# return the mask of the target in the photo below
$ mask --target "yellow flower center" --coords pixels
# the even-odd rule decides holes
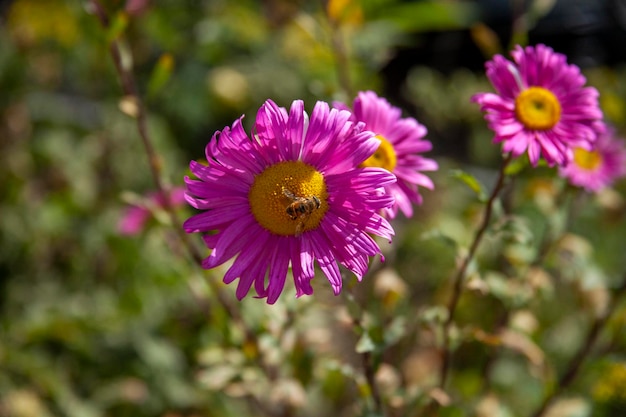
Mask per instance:
[[[256,177],[248,195],[252,213],[259,224],[267,230],[275,234],[284,236],[295,235],[317,228],[328,209],[326,185],[322,174],[309,165],[300,161],[288,161],[278,163],[269,167]]]
[[[360,167],[378,167],[383,168],[391,172],[396,167],[397,159],[396,153],[392,144],[381,135],[377,135],[376,138],[381,141],[379,146],[375,153],[362,163],[361,162]]]
[[[561,106],[556,96],[548,90],[541,87],[530,87],[519,94],[515,101],[515,111],[517,119],[528,129],[537,130],[546,130],[552,128],[560,120],[561,114]]]
[[[581,148],[574,148],[574,163],[579,167],[585,170],[592,171],[598,168],[598,167],[602,162],[602,157],[600,153],[596,151],[588,151]]]

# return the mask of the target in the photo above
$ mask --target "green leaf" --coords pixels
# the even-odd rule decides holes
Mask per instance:
[[[427,325],[444,323],[448,316],[448,312],[447,308],[441,305],[437,305],[431,306],[425,308],[419,313],[418,318],[422,323]]]
[[[172,74],[174,66],[174,59],[172,55],[168,53],[162,54],[152,71],[148,84],[147,91],[148,97],[153,97],[160,91],[170,78]]]
[[[403,31],[419,32],[435,30],[443,30],[463,28],[468,27],[478,19],[478,10],[476,6],[468,3],[450,2],[420,1],[422,2],[408,2],[393,6],[389,6],[379,11],[379,16],[384,20],[390,21],[399,29]]]
[[[420,240],[435,240],[440,242],[446,246],[450,248],[457,249],[458,247],[458,242],[451,236],[445,233],[440,229],[432,229],[424,232],[420,235]]]
[[[524,156],[517,158],[512,159],[510,163],[506,167],[504,172],[506,176],[511,176],[515,175],[519,173],[529,165],[529,161],[526,153]]]
[[[530,227],[528,219],[524,217],[515,215],[509,215],[502,218],[494,224],[493,229],[494,234],[498,235],[507,243],[516,243],[524,245],[530,245],[535,241],[535,237]]]
[[[371,337],[368,332],[364,332],[360,339],[359,340],[356,345],[356,352],[359,353],[371,352],[375,350],[376,346],[376,345]]]
[[[484,186],[472,175],[464,171],[460,170],[452,170],[450,174],[454,178],[458,179],[466,185],[473,191],[475,192],[478,198],[481,202],[485,202],[487,199],[487,195]]]
[[[384,330],[384,341],[386,346],[390,346],[398,342],[401,338],[405,336],[407,329],[406,323],[406,319],[401,316],[397,316]]]
[[[106,36],[109,43],[116,41],[124,32],[128,26],[129,20],[128,15],[122,12],[115,15],[107,29]]]

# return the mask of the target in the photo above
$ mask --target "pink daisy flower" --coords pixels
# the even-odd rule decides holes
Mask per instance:
[[[574,147],[590,150],[597,136],[602,130],[603,125],[601,121],[603,116],[598,104],[598,91],[591,87],[584,87],[586,80],[577,66],[567,64],[565,56],[555,52],[547,46],[539,44],[535,47],[518,47],[511,52],[514,62],[510,62],[501,55],[497,55],[490,61],[486,63],[486,73],[497,93],[481,93],[473,96],[472,100],[480,105],[490,128],[495,132],[494,143],[503,143],[502,148],[503,152],[518,156],[527,152],[532,165],[536,166],[542,156],[550,166],[556,165],[565,166],[572,159]]]
[[[418,154],[432,150],[432,143],[423,139],[428,130],[413,118],[401,118],[401,108],[392,106],[386,99],[379,97],[372,91],[366,91],[358,94],[353,104],[353,120],[364,122],[366,129],[373,131],[380,142],[379,146],[375,153],[361,164],[361,166],[384,168],[396,175],[398,181],[385,187],[386,192],[396,199],[394,205],[384,210],[386,217],[392,219],[396,217],[399,208],[407,218],[413,215],[412,203],[421,204],[422,199],[417,186],[434,189],[434,185],[431,179],[420,171],[434,171],[438,169],[438,164],[434,161]],[[343,103],[334,103],[336,107],[348,109]]]
[[[129,206],[125,211],[119,222],[117,227],[120,234],[130,236],[139,234],[146,226],[149,220],[153,218],[153,214],[154,210],[165,208],[165,198],[162,192],[154,192],[148,194],[142,202]],[[183,187],[175,187],[169,192],[170,204],[174,207],[181,207],[185,202],[185,191]]]
[[[258,111],[252,137],[246,135],[240,118],[229,128],[216,132],[206,148],[208,167],[192,160],[190,167],[197,180],[186,178],[188,203],[203,212],[192,217],[183,226],[188,233],[205,232],[204,241],[213,250],[202,266],[208,270],[236,257],[223,279],[226,284],[238,279],[236,298],[242,299],[253,285],[258,296],[274,304],[281,293],[291,264],[297,297],[314,292],[309,282],[314,278],[314,263],[317,263],[330,282],[335,294],[339,294],[342,287],[341,264],[354,273],[359,280],[367,272],[369,257],[382,252],[369,233],[391,240],[394,233],[389,223],[377,213],[393,204],[393,199],[382,192],[381,188],[395,181],[395,176],[384,169],[357,167],[373,154],[379,144],[372,133],[364,130],[363,124],[350,122],[350,112],[329,108],[327,103],[317,102],[309,119],[302,101],[294,101],[289,111],[268,100]]]
[[[559,175],[568,180],[572,185],[584,188],[587,192],[596,192],[611,185],[616,179],[626,176],[626,150],[624,140],[616,136],[612,129],[608,129],[607,132],[599,136],[592,150],[588,150],[581,148],[574,148],[572,161],[565,167],[560,168]]]

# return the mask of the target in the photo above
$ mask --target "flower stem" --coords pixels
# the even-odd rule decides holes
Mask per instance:
[[[528,41],[529,11],[528,11],[524,0],[512,0],[513,17],[512,28],[511,46],[520,45],[527,45]]]
[[[505,169],[511,160],[511,155],[508,155],[501,165],[497,181],[492,192],[487,201],[482,222],[474,237],[469,250],[462,262],[454,278],[452,294],[447,307],[448,315],[443,325],[442,364],[440,370],[440,374],[439,389],[445,389],[449,373],[452,356],[452,350],[450,346],[450,335],[456,311],[462,292],[468,266],[473,259],[491,220],[494,204],[497,197],[504,185],[504,180],[506,176]]]
[[[536,255],[534,259],[528,266],[530,268],[540,267],[554,248],[556,242],[565,234],[574,218],[572,199],[572,191],[577,191],[572,187],[568,187],[561,192],[555,202],[555,206],[561,208],[565,207],[566,219],[563,226],[559,227],[552,222],[548,222],[545,226],[543,236]],[[492,347],[482,369],[482,386],[481,391],[486,394],[489,390],[491,385],[491,375],[492,367],[496,362],[502,349],[499,347]],[[504,309],[500,317],[497,321],[493,332],[496,333],[500,330],[508,327],[510,320],[515,311]]]
[[[341,28],[341,22],[336,20],[328,14],[328,9],[327,12],[327,17],[331,30],[331,44],[336,63],[337,76],[339,85],[341,89],[349,101],[354,95],[350,73],[350,62],[343,37],[343,34]]]
[[[147,156],[152,177],[156,190],[164,196],[164,206],[170,218],[172,225],[176,230],[179,238],[187,248],[193,259],[198,263],[202,263],[202,257],[196,247],[191,242],[181,227],[175,211],[172,206],[169,196],[169,187],[165,186],[162,176],[162,165],[161,160],[154,147],[147,126],[147,116],[145,107],[139,94],[132,68],[127,68],[122,62],[122,55],[120,46],[118,41],[112,40],[109,45],[109,49],[116,72],[119,78],[124,95],[129,98],[136,107],[136,118],[137,129]],[[92,0],[93,11],[100,21],[103,28],[109,29],[110,21],[104,9],[101,5],[98,0]]]
[[[374,360],[371,350],[367,350],[360,353],[366,384],[373,404],[373,408],[372,412],[377,416],[385,416],[382,399],[381,395],[375,380],[375,371]],[[350,314],[355,332],[360,338],[367,330],[363,324],[363,309],[355,299],[354,295],[347,290],[341,292],[343,293],[348,304],[347,308]]]
[[[184,231],[169,197],[170,191],[162,179],[162,166],[161,159],[155,149],[147,127],[147,112],[137,88],[137,84],[131,67],[123,65],[121,48],[119,42],[115,39],[110,42],[109,49],[112,60],[124,94],[136,107],[136,118],[137,129],[147,156],[153,181],[157,191],[164,196],[164,207],[169,216],[171,224],[175,231],[180,242],[197,265],[201,265],[203,258],[199,251]],[[214,279],[207,279],[206,281],[215,295],[219,304],[224,308],[230,317],[244,329],[246,342],[252,345],[258,352],[258,342],[255,334],[245,324],[239,311],[230,301]],[[98,0],[91,0],[91,11],[96,15],[105,31],[110,25],[110,20],[104,8]],[[198,303],[202,305],[201,297],[192,289],[192,294]]]
[[[477,230],[468,252],[457,271],[453,281],[453,285],[452,294],[448,303],[447,310],[447,317],[443,324],[442,333],[442,344],[441,363],[438,387],[436,389],[444,392],[450,370],[452,358],[452,349],[450,345],[450,336],[456,311],[463,289],[463,284],[466,277],[467,269],[473,259],[491,220],[494,204],[497,197],[504,186],[505,170],[512,159],[511,153],[504,160],[500,168],[496,183],[486,203],[485,210],[480,226]],[[418,415],[423,416],[438,416],[438,411],[440,404],[435,398],[431,398]]]
[[[565,390],[569,387],[576,378],[583,363],[590,353],[603,329],[616,310],[623,296],[626,295],[626,274],[624,274],[621,285],[614,290],[612,299],[605,311],[596,317],[588,331],[583,343],[570,361],[565,371],[558,380],[556,387],[549,392],[544,398],[542,402],[535,412],[530,415],[533,417],[542,417],[548,408],[557,397]]]

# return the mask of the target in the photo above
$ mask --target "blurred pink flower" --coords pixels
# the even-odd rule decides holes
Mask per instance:
[[[159,192],[154,192],[146,195],[144,203],[134,204],[126,209],[118,224],[118,233],[129,236],[139,234],[145,228],[146,224],[153,216],[154,209],[163,209],[165,205],[165,199],[163,194]],[[184,188],[179,186],[171,189],[169,193],[170,203],[173,207],[180,207],[184,205],[185,201],[185,192]]]
[[[584,188],[587,192],[596,192],[611,185],[616,179],[626,176],[626,149],[624,140],[616,135],[612,129],[608,129],[606,133],[600,135],[592,150],[586,150],[582,148],[575,148],[572,161],[565,167],[560,168],[559,175],[567,179],[572,185]]]
[[[150,7],[151,0],[127,0],[125,4],[125,10],[129,15],[134,16],[138,16],[144,13]]]
[[[490,61],[486,63],[486,73],[497,93],[481,93],[473,96],[472,100],[480,105],[490,128],[495,132],[494,143],[503,143],[502,148],[503,152],[518,156],[527,152],[531,163],[536,166],[542,156],[550,166],[556,165],[565,166],[573,158],[573,148],[590,149],[603,127],[602,120],[603,116],[598,104],[598,91],[591,87],[583,87],[586,81],[577,66],[567,64],[565,56],[544,45],[540,44],[534,47],[530,46],[525,48],[518,46],[511,52],[514,62],[510,62],[501,55],[497,55]]]
[[[428,130],[413,118],[402,118],[400,108],[391,105],[386,99],[379,97],[372,91],[365,91],[358,94],[353,104],[353,120],[365,123],[365,127],[376,134],[380,144],[374,154],[360,165],[386,169],[396,175],[398,181],[386,186],[385,191],[395,199],[394,205],[384,211],[386,217],[392,219],[396,216],[399,208],[407,218],[413,215],[412,203],[421,204],[422,199],[417,186],[434,189],[433,181],[420,171],[434,171],[438,169],[438,164],[433,160],[424,157],[420,154],[432,150],[432,143],[423,139]],[[333,104],[339,108],[349,109],[345,104],[337,102]]]

